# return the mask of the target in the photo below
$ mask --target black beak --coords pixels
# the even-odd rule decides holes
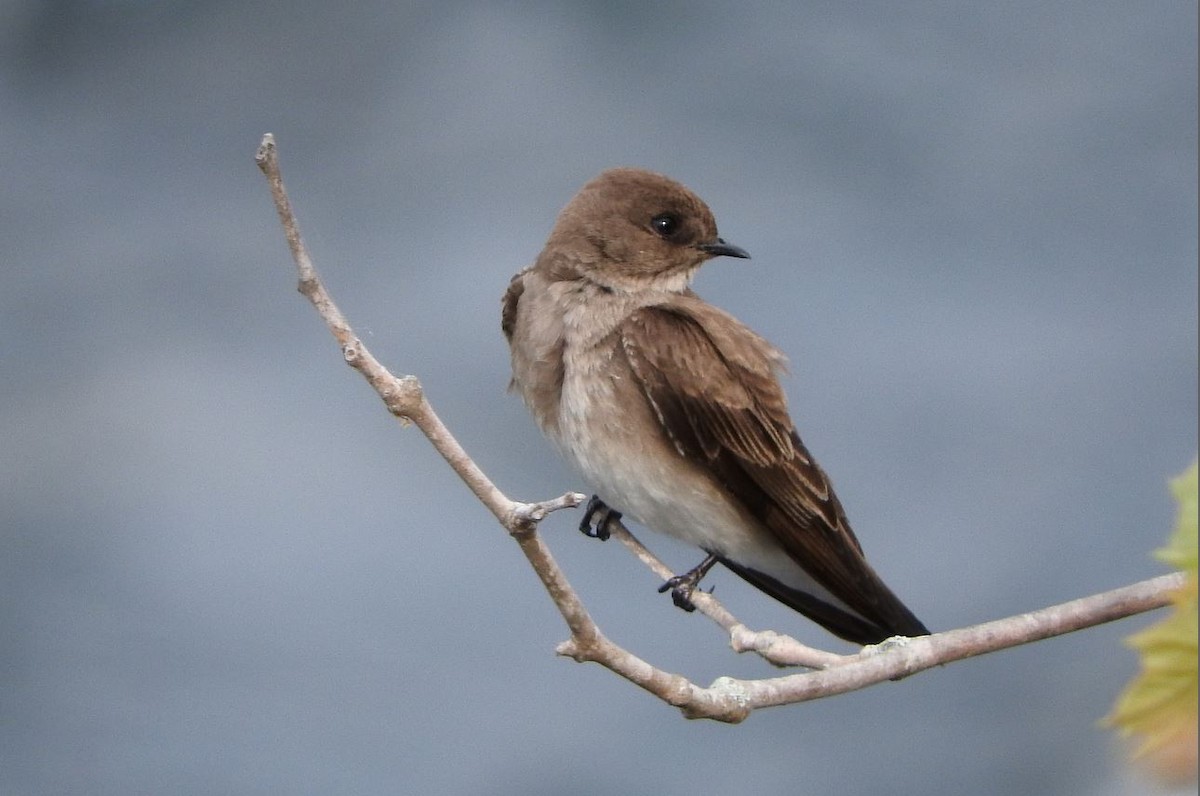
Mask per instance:
[[[750,259],[750,254],[742,248],[728,243],[721,238],[717,238],[714,242],[701,244],[696,247],[713,257],[720,256],[727,256],[745,259]]]

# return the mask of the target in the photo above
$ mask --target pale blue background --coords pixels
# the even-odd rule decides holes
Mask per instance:
[[[602,670],[553,657],[565,630],[517,550],[413,429],[401,430],[340,355],[302,298],[253,152],[262,132],[274,131],[309,244],[328,284],[373,351],[398,371],[418,374],[447,423],[504,490],[531,501],[579,487],[511,395],[497,313],[509,276],[536,256],[560,206],[598,170],[629,163],[678,177],[710,202],[724,235],[755,258],[709,264],[696,287],[790,353],[789,393],[803,436],[833,476],[872,561],[933,629],[992,619],[1152,576],[1173,512],[1165,482],[1195,456],[1197,383],[1196,4],[1115,2],[710,4],[60,2],[0,4],[0,367],[0,793],[581,794],[1125,794],[1143,787],[1121,768],[1112,735],[1096,726],[1136,664],[1119,640],[1148,621],[1137,619],[952,666],[840,698],[758,713],[740,727],[689,721]],[[608,635],[657,663],[697,679],[774,674],[758,660],[734,656],[711,625],[673,609],[648,573],[616,546],[585,541],[565,513],[545,523],[545,536]],[[716,590],[745,621],[844,650],[828,636],[720,572]],[[679,569],[698,561],[694,551],[650,540]]]

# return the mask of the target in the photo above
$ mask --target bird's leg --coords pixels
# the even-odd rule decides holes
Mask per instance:
[[[610,538],[610,523],[619,522],[622,516],[621,512],[612,509],[600,499],[597,495],[593,495],[586,506],[584,514],[578,529],[586,536],[604,541]]]
[[[678,607],[688,612],[694,611],[696,607],[691,600],[691,596],[701,580],[718,561],[717,555],[709,553],[701,563],[684,574],[675,576],[667,580],[657,589],[660,594],[671,590],[672,601]]]

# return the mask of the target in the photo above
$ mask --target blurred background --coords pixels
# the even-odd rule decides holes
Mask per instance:
[[[515,546],[413,429],[402,429],[341,357],[313,310],[296,294],[294,270],[253,151],[266,130],[277,135],[286,179],[319,270],[370,349],[396,372],[418,374],[441,416],[501,488],[517,499],[539,500],[584,487],[555,456],[507,385],[498,303],[511,275],[535,258],[561,206],[593,174],[613,165],[643,165],[678,178],[709,202],[725,236],[755,257],[706,265],[695,287],[787,351],[793,364],[786,385],[802,436],[831,474],[874,566],[927,624],[941,630],[1025,611],[1162,573],[1149,553],[1165,541],[1175,511],[1165,484],[1197,454],[1196,4],[1058,0],[1008,3],[370,3],[13,1],[0,4],[0,335],[0,793],[377,793],[532,794],[689,793],[1122,794],[1157,791],[1123,764],[1121,745],[1098,723],[1137,664],[1120,639],[1152,621],[1146,616],[954,665],[843,697],[759,712],[740,727],[690,721],[603,670],[554,657],[564,626]],[[577,534],[578,513],[558,513],[543,533],[607,635],[652,661],[704,684],[721,675],[773,676],[762,661],[733,654],[706,619],[677,611],[630,555]],[[842,652],[849,648],[721,571],[708,581],[743,621]],[[677,571],[697,563],[696,551],[643,534]]]

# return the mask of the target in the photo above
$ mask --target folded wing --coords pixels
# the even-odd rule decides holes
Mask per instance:
[[[778,379],[783,358],[771,345],[719,310],[685,295],[678,303],[644,308],[633,313],[619,329],[621,349],[665,431],[681,456],[704,462],[731,493],[777,538],[784,551],[811,577],[854,612],[850,612],[731,560],[723,562],[744,579],[840,636],[858,643],[875,643],[891,635],[924,635],[928,630],[887,587],[869,565],[823,470],[814,462],[794,429]]]

